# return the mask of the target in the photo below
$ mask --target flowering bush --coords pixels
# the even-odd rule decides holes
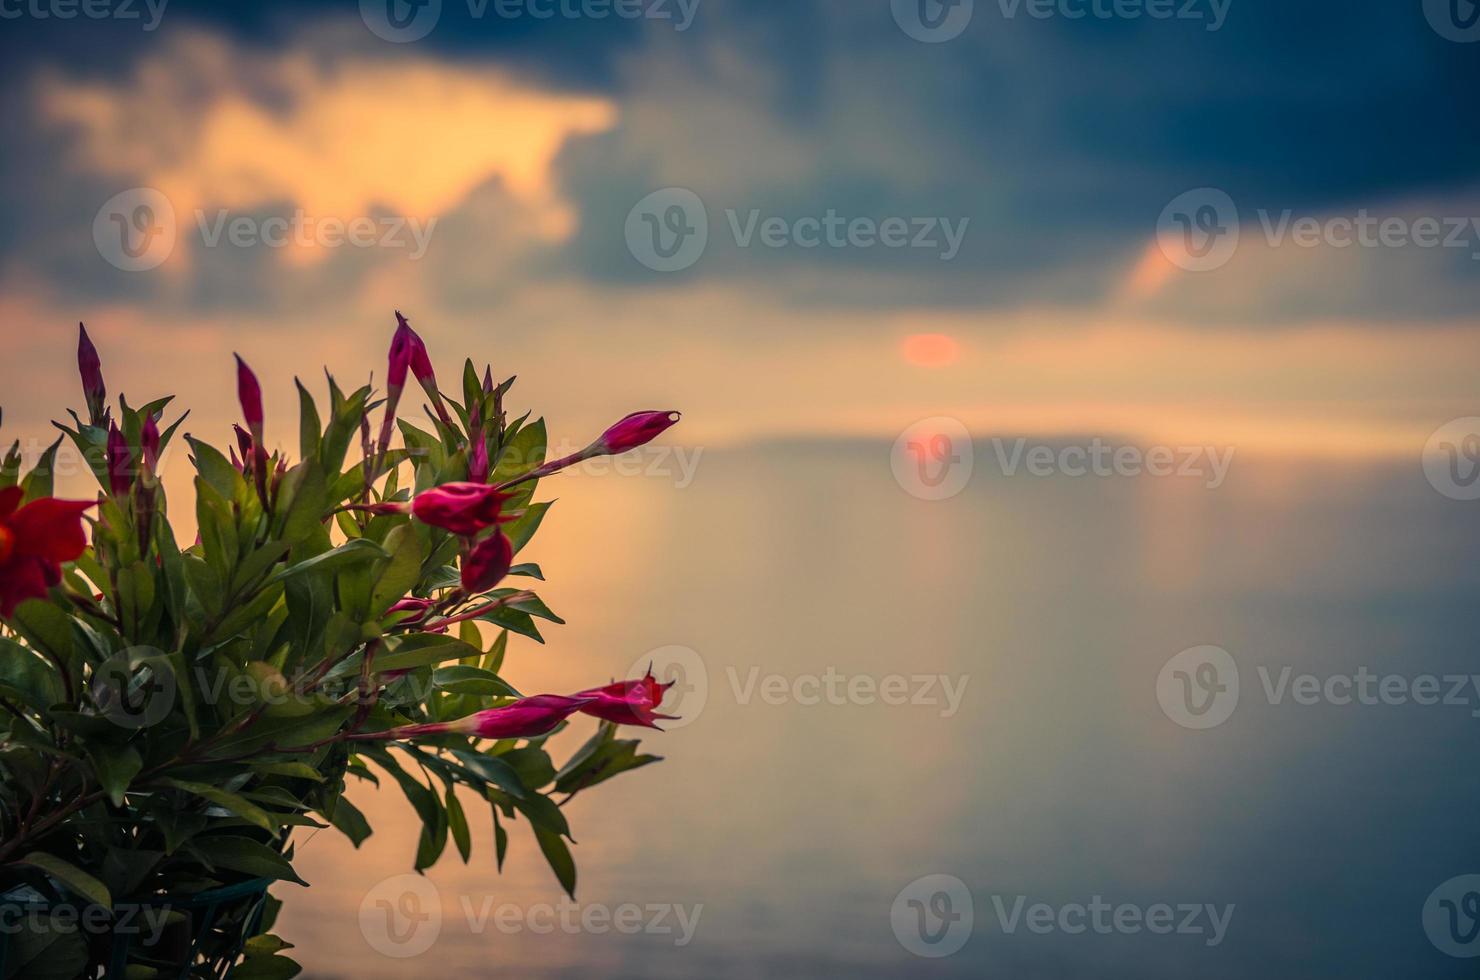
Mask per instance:
[[[563,888],[573,893],[575,877],[562,801],[624,771],[656,761],[616,734],[618,724],[656,727],[664,689],[651,676],[568,694],[523,695],[503,675],[510,633],[543,642],[536,621],[562,622],[531,589],[508,584],[544,580],[538,565],[515,562],[550,508],[532,499],[538,481],[580,460],[639,447],[678,420],[675,412],[640,412],[620,420],[578,454],[547,462],[544,421],[505,412],[510,386],[465,365],[459,400],[441,393],[422,341],[399,314],[383,398],[368,385],[346,394],[329,378],[326,414],[300,382],[298,453],[271,452],[264,438],[264,400],[253,372],[238,357],[237,388],[244,418],[226,455],[165,419],[170,398],[110,409],[98,355],[83,330],[78,351],[87,413],[62,426],[103,488],[95,500],[58,500],[51,495],[59,439],[24,476],[17,446],[0,462],[0,717],[8,727],[0,746],[0,887],[5,911],[44,908],[46,916],[9,917],[0,944],[3,976],[45,977],[128,976],[224,975],[286,977],[298,971],[268,930],[276,903],[249,900],[256,880],[299,882],[289,838],[295,827],[333,825],[359,846],[372,832],[364,817],[343,795],[349,777],[398,785],[423,821],[413,867],[429,868],[452,841],[465,863],[470,857],[469,819],[454,789],[466,786],[489,801],[499,866],[508,844],[507,824],[523,817]],[[196,541],[182,548],[172,529],[158,470],[161,456],[177,437],[186,441],[194,469]],[[583,713],[600,721],[593,736],[559,767],[545,749],[546,738]],[[430,404],[431,432],[396,417],[410,374]],[[160,928],[118,943],[124,909],[163,910]],[[90,912],[95,928],[58,928],[57,909]],[[247,894],[199,914],[185,897]]]

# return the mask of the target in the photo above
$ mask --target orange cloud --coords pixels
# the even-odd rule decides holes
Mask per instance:
[[[288,202],[316,218],[354,219],[380,211],[424,220],[448,213],[479,185],[495,178],[529,212],[531,233],[560,240],[574,228],[574,213],[553,183],[552,162],[570,136],[606,130],[616,123],[616,107],[607,99],[546,92],[497,69],[411,59],[388,61],[350,54],[326,58],[323,51],[262,54],[202,33],[188,33],[143,60],[122,86],[71,80],[53,73],[41,80],[38,99],[44,121],[73,128],[78,137],[71,163],[82,170],[160,189],[171,200],[182,223],[199,208],[245,209]]]

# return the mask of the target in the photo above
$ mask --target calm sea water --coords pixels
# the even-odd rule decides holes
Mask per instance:
[[[486,805],[465,797],[476,837],[470,865],[450,852],[426,877],[436,891],[402,901],[392,880],[411,866],[417,823],[397,791],[354,793],[377,832],[358,852],[331,830],[299,844],[308,890],[287,887],[283,932],[311,977],[765,977],[837,975],[1038,978],[1471,977],[1478,961],[1447,957],[1430,937],[1480,923],[1457,876],[1480,872],[1480,689],[1464,688],[1464,704],[1305,704],[1268,694],[1286,668],[1344,693],[1341,677],[1389,676],[1389,694],[1423,676],[1477,674],[1480,506],[1444,499],[1412,465],[1235,460],[1225,485],[1210,491],[1201,479],[1002,476],[984,443],[969,487],[948,501],[919,501],[894,482],[887,445],[793,443],[705,453],[689,486],[672,478],[575,477],[544,489],[561,497],[532,552],[552,580],[541,592],[570,625],[550,629],[548,647],[516,639],[507,671],[526,690],[572,691],[626,672],[635,661],[686,659],[685,725],[645,739],[666,761],[601,786],[567,806],[577,838],[580,910],[561,912],[561,893],[524,826],[516,826],[506,871],[496,874]],[[1175,722],[1158,699],[1158,678],[1173,655],[1204,644],[1226,650],[1240,677],[1237,704],[1221,725],[1197,731]],[[387,928],[411,943],[431,942],[417,957],[385,956]],[[1075,910],[1101,901],[1101,928]],[[588,732],[580,724],[558,747],[568,753]]]

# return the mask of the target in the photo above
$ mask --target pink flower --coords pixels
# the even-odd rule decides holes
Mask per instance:
[[[424,344],[400,313],[396,311],[398,326],[393,337],[388,357],[387,398],[377,446],[378,452],[384,453],[389,445],[396,412],[409,369],[416,363],[419,372],[423,370],[429,374],[431,369]]]
[[[433,600],[407,596],[392,605],[387,611],[386,616],[390,616],[400,613],[407,614],[397,617],[396,625],[407,625],[414,626],[423,623],[434,604]],[[424,630],[433,633],[445,633],[448,627],[444,625]],[[401,672],[390,672],[386,675],[405,673]]]
[[[0,616],[9,617],[23,600],[45,596],[48,588],[61,581],[60,563],[77,559],[86,547],[86,537],[81,516],[83,511],[95,505],[93,501],[70,501],[47,497],[34,500],[18,508],[24,494],[19,486],[0,489]]]
[[[490,486],[471,482],[451,482],[428,490],[416,496],[411,503],[411,510],[415,517],[424,523],[461,535],[472,535],[509,518],[501,516],[500,509],[509,496]]]
[[[572,465],[597,456],[618,454],[645,444],[680,420],[681,414],[676,411],[644,411],[630,414],[608,428],[598,439],[582,450],[559,459],[548,462],[522,475],[498,485],[502,490],[532,479],[539,479],[562,470]]]
[[[605,453],[616,454],[645,445],[679,420],[681,416],[677,411],[643,411],[630,414],[607,429],[597,441]]]
[[[408,367],[431,401],[441,422],[450,428],[456,428],[444,405],[438,388],[434,371],[424,342],[411,328],[403,315],[396,310],[398,325],[397,336],[403,344],[399,356],[393,339],[390,383],[404,384],[405,371]]]
[[[454,721],[403,726],[379,732],[350,735],[350,739],[367,740],[411,738],[447,734],[461,734],[490,739],[533,738],[550,732],[569,716],[589,703],[593,699],[579,696],[570,697],[546,694],[523,698],[507,705],[484,710]]]
[[[106,388],[102,374],[99,355],[88,335],[83,324],[79,323],[78,365],[89,415],[89,420],[92,425],[101,425],[105,415]]]
[[[142,424],[140,441],[145,469],[152,476],[156,474],[160,451],[160,434],[153,412],[146,414]]]
[[[487,444],[480,426],[475,426],[471,438],[472,445],[469,457],[469,473],[470,481],[481,484],[487,480],[490,469],[490,463],[487,451]]]
[[[131,452],[124,435],[117,425],[110,422],[106,444],[106,456],[110,494],[116,498],[127,498],[132,484],[132,459]]]
[[[265,418],[260,385],[255,375],[238,354],[236,355],[238,379],[238,394],[245,421],[255,444],[260,446],[263,440],[264,422]]]
[[[656,721],[662,719],[673,720],[678,716],[655,713],[654,709],[660,705],[664,694],[675,682],[660,685],[650,671],[641,679],[617,682],[601,687],[580,692],[574,696],[582,699],[588,697],[596,699],[579,709],[584,713],[613,723],[658,728]]]
[[[512,564],[513,553],[512,544],[501,530],[477,543],[463,558],[461,564],[461,583],[464,590],[470,594],[483,593],[495,587],[508,573]]]

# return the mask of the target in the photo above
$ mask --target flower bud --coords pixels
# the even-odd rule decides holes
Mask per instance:
[[[82,323],[79,324],[78,364],[91,425],[101,425],[105,415],[106,388],[101,370],[100,358]]]
[[[415,517],[424,523],[464,536],[474,535],[491,526],[510,519],[500,514],[500,508],[509,495],[483,483],[465,482],[451,482],[424,491],[413,499],[411,509]]]
[[[494,588],[510,571],[513,556],[512,543],[501,530],[477,544],[463,557],[460,570],[462,587],[469,595],[486,592]]]

